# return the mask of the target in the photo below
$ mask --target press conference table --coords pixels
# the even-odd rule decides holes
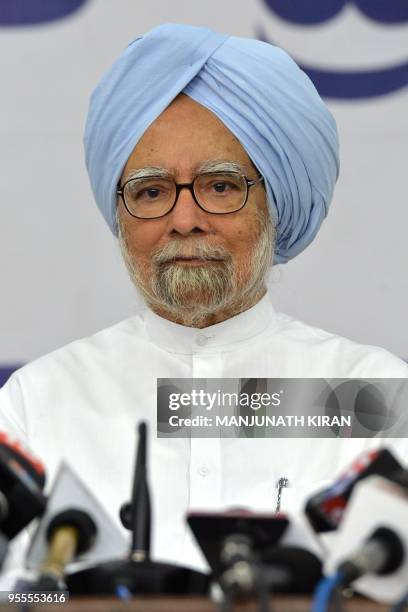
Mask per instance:
[[[16,605],[0,605],[0,612],[10,611],[12,609],[27,612],[60,612],[64,610],[68,612],[218,612],[219,607],[207,599],[200,597],[140,597],[128,602],[120,602],[116,599],[104,598],[81,598],[73,599],[67,604],[50,604],[20,607]],[[303,597],[280,596],[271,600],[273,607],[273,612],[311,612],[311,599]],[[384,612],[389,611],[389,606],[377,604],[370,601],[352,598],[344,603],[344,612]],[[258,612],[259,608],[255,602],[249,602],[234,605],[234,612]]]

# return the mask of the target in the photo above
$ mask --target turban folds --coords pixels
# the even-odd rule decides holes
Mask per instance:
[[[165,109],[181,91],[213,112],[237,138],[265,180],[271,217],[276,228],[275,263],[284,263],[299,253],[312,241],[328,211],[339,167],[337,131],[335,121],[309,79],[283,50],[258,40],[225,36],[205,28],[172,24],[158,26],[131,43],[102,79],[91,97],[84,138],[87,168],[96,202],[112,231],[117,235],[116,212],[116,187],[128,158],[146,129]]]

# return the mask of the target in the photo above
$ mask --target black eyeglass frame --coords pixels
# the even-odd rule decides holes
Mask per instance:
[[[181,191],[182,189],[187,188],[190,192],[194,201],[200,209],[209,214],[223,215],[232,214],[241,210],[246,204],[248,200],[250,188],[264,180],[263,176],[258,177],[258,179],[248,179],[244,174],[231,172],[216,172],[212,173],[205,173],[196,176],[192,182],[188,183],[178,183],[174,182],[176,188],[175,201],[169,210],[162,215],[151,217],[140,217],[131,212],[128,207],[124,195],[124,190],[127,184],[135,180],[139,180],[136,178],[129,178],[120,188],[120,185],[117,186],[116,195],[120,196],[128,213],[135,218],[146,220],[161,218],[172,212],[176,205]],[[219,174],[230,174],[239,176],[245,180],[246,186],[246,194],[243,204],[236,210],[225,212],[216,212],[207,210],[198,200],[194,191],[194,183],[199,176],[207,176],[216,175]],[[146,180],[166,177],[158,177],[157,175],[145,176],[142,180]]]

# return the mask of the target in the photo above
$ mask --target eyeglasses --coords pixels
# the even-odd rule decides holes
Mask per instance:
[[[262,176],[255,180],[249,179],[242,174],[234,172],[226,172],[222,173],[206,173],[198,174],[191,183],[176,183],[173,178],[151,176],[130,179],[125,182],[122,187],[118,186],[116,194],[121,197],[129,214],[140,219],[155,219],[166,215],[172,211],[176,204],[181,191],[184,187],[189,190],[195,202],[203,211],[213,214],[227,214],[236,212],[243,208],[247,202],[250,188],[264,180]]]

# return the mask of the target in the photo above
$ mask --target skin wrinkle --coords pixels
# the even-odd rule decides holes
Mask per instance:
[[[262,298],[266,291],[265,280],[272,261],[275,231],[269,216],[265,189],[262,183],[251,187],[246,207],[234,213],[216,215],[200,210],[187,190],[183,190],[175,207],[168,215],[155,219],[136,219],[126,211],[122,199],[118,198],[117,219],[119,231],[119,244],[132,281],[149,307],[160,316],[183,325],[202,328],[222,321],[250,308]],[[237,139],[212,112],[182,94],[151,124],[131,154],[123,171],[121,185],[131,177],[143,177],[155,170],[157,176],[172,176],[177,183],[191,183],[198,172],[239,172],[251,179],[257,179],[259,173]],[[198,262],[184,260],[198,257]]]

